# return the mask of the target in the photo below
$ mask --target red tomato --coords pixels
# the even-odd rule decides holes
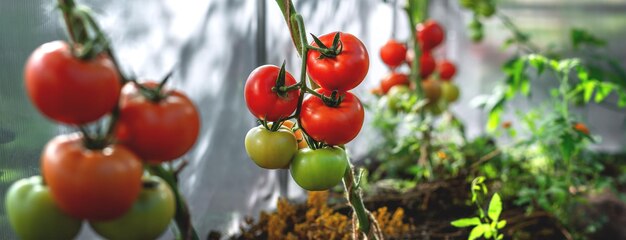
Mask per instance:
[[[173,160],[183,155],[192,148],[199,134],[200,122],[200,117],[192,101],[182,93],[174,90],[162,89],[161,93],[166,97],[155,102],[143,95],[134,83],[129,83],[122,89],[122,99],[120,103],[120,112],[117,135],[118,139],[145,161],[152,163],[158,163]],[[155,89],[158,84],[154,82],[141,84],[151,89]]]
[[[84,147],[82,135],[77,134],[56,136],[47,144],[42,155],[41,162],[42,174],[59,208],[66,213],[76,218],[92,220],[110,220],[121,216],[129,210],[139,195],[142,185],[141,181],[143,170],[140,159],[132,152],[122,145],[112,145],[100,150],[91,150]]]
[[[349,92],[345,92],[338,95],[344,94],[345,96],[342,102],[337,107],[328,106],[319,98],[313,95],[308,96],[303,102],[300,116],[302,127],[310,137],[319,142],[324,142],[330,145],[339,145],[346,144],[357,136],[363,124],[364,116],[364,111],[360,101],[356,96]],[[331,96],[332,91],[320,88],[315,91],[327,97]]]
[[[402,73],[392,72],[384,78],[381,82],[381,89],[384,94],[388,92],[391,87],[398,85],[404,85],[408,86],[409,84],[409,79],[408,75]]]
[[[83,124],[97,120],[112,110],[117,103],[121,86],[117,70],[108,56],[101,55],[89,60],[82,60],[73,56],[70,48],[64,41],[55,41],[42,45],[33,52],[26,63],[24,76],[27,94],[38,110],[48,117],[56,121],[67,124]]]
[[[444,60],[439,64],[438,69],[440,75],[440,79],[444,81],[448,81],[452,79],[456,72],[456,68],[454,64],[447,60]]]
[[[354,88],[362,82],[367,74],[369,67],[369,57],[366,49],[363,43],[356,37],[348,33],[340,33],[340,39],[342,47],[341,53],[334,57],[323,57],[319,51],[313,50],[309,50],[307,56],[307,72],[314,82],[323,88],[330,90],[346,91]],[[333,40],[336,33],[334,32],[318,37],[327,48],[332,46]],[[317,43],[311,43],[311,46],[318,47]]]
[[[389,66],[390,68],[394,68],[399,66],[406,60],[407,49],[405,45],[392,39],[387,42],[380,50],[380,56],[383,62]]]
[[[428,20],[422,23],[417,26],[417,36],[420,47],[423,51],[429,51],[433,49],[442,43],[444,39],[444,30],[436,21],[432,20]]]
[[[256,118],[274,122],[287,117],[293,113],[297,107],[300,91],[296,90],[290,91],[283,96],[271,90],[276,85],[276,81],[280,71],[279,67],[271,65],[265,65],[257,68],[253,71],[249,75],[244,88],[245,99],[248,109]],[[285,72],[285,86],[296,84],[296,81],[290,73]]]
[[[433,73],[436,67],[436,63],[430,52],[423,52],[421,56],[420,57],[420,66],[419,64],[420,71],[420,75],[422,79],[425,79]]]

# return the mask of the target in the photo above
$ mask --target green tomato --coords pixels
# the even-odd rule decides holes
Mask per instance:
[[[402,107],[402,102],[408,99],[408,95],[410,94],[410,90],[408,86],[402,85],[397,85],[392,87],[391,87],[387,93],[387,103],[389,108],[395,110],[401,109]]]
[[[313,150],[309,148],[301,149],[296,155],[291,164],[290,172],[293,178],[298,185],[304,189],[310,191],[319,191],[326,190],[340,183],[348,166],[348,159],[344,150],[338,147],[329,147]]]
[[[135,240],[144,240],[155,239],[164,233],[175,214],[175,198],[173,192],[165,181],[156,176],[144,177],[144,186],[138,198],[133,205],[131,209],[120,218],[109,221],[91,221],[90,224],[96,233],[110,240],[124,239]]]
[[[73,239],[80,231],[82,224],[82,220],[71,217],[60,210],[52,198],[49,188],[43,184],[42,176],[34,176],[29,178],[19,180],[12,185],[7,192],[5,205],[10,224],[20,239]]]
[[[441,88],[442,86],[442,95],[445,100],[449,103],[455,102],[458,98],[460,93],[459,89],[455,84],[448,82],[443,82]]]
[[[248,131],[245,138],[245,148],[248,155],[259,167],[269,169],[288,168],[293,157],[298,150],[298,143],[294,134],[289,129],[281,127],[278,131],[273,132],[262,126],[257,126]]]
[[[478,0],[459,0],[460,5],[465,8],[470,9],[474,8],[475,6],[475,2]]]
[[[433,115],[437,116],[443,113],[446,109],[445,107],[440,104],[431,104],[433,105],[428,105],[427,108]]]
[[[471,29],[470,32],[470,38],[475,42],[480,42],[483,38],[484,37],[483,30],[481,29]]]
[[[485,17],[491,17],[495,12],[495,4],[489,1],[484,1],[477,4],[476,9],[477,13]]]

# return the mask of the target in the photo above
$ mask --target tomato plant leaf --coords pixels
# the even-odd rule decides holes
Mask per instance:
[[[505,221],[507,220],[502,220],[498,222],[496,226],[498,228],[496,229],[501,229],[505,227],[507,222]]]
[[[498,221],[498,219],[502,210],[502,202],[500,197],[498,193],[495,193],[492,198],[489,204],[487,214],[489,218],[493,221]]]
[[[570,33],[571,39],[572,44],[575,49],[580,49],[578,48],[582,45],[588,45],[592,46],[603,47],[607,45],[607,41],[603,39],[597,37],[593,35],[587,31],[582,29],[575,28],[573,29],[572,29]]]
[[[613,90],[615,86],[613,84],[605,82],[600,82],[600,83],[596,89],[596,91],[594,100],[597,104],[598,103],[604,100]]]
[[[494,131],[498,126],[500,122],[503,111],[502,107],[503,106],[499,105],[495,107],[494,108],[490,113],[489,113],[487,125],[487,130],[490,131]]]
[[[535,54],[531,54],[527,56],[528,61],[533,67],[537,69],[537,75],[540,76],[543,72],[548,61],[547,58],[541,55]]]
[[[474,240],[479,238],[484,235],[486,229],[485,225],[477,225],[479,226],[475,226],[471,231],[468,237],[468,240]],[[488,229],[488,226],[487,227]]]
[[[594,91],[598,82],[594,81],[591,81],[580,84],[584,87],[584,100],[587,104],[590,101]]]
[[[451,225],[457,227],[465,227],[474,226],[482,224],[482,223],[478,217],[474,217],[472,218],[464,218],[456,220],[451,222]]]

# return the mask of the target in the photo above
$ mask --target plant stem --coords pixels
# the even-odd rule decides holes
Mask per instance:
[[[357,217],[359,225],[359,231],[367,235],[370,230],[370,220],[369,213],[365,207],[362,199],[359,186],[356,185],[353,166],[349,163],[348,169],[346,171],[343,179],[346,192],[347,198],[354,212]]]
[[[72,19],[70,14],[73,9],[75,8],[75,4],[74,0],[58,0],[58,3],[61,10],[62,11],[64,20],[68,34],[72,43],[76,44],[77,42],[76,35],[72,26]]]

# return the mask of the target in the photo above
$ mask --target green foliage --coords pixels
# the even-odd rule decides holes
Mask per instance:
[[[499,240],[504,238],[503,234],[499,233],[499,230],[503,229],[506,225],[506,220],[500,220],[500,216],[503,210],[501,196],[496,192],[492,197],[487,208],[487,212],[486,216],[482,206],[482,200],[488,195],[488,189],[485,183],[485,177],[480,176],[473,180],[471,186],[471,202],[476,205],[478,212],[478,216],[467,218],[462,218],[451,222],[452,226],[460,228],[469,227],[473,227],[468,237],[468,240],[478,239],[478,238],[483,237],[486,239],[495,239]]]

